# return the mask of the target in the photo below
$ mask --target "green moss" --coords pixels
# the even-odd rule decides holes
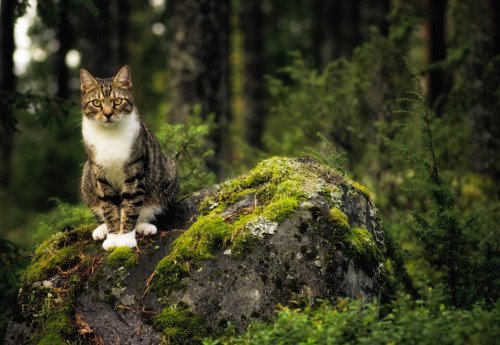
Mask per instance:
[[[351,181],[350,180],[352,187],[353,187],[362,194],[369,200],[372,200],[374,194],[365,186],[364,186],[357,182]]]
[[[48,253],[49,254],[55,250],[73,243],[85,241],[92,239],[90,238],[94,225],[82,225],[84,226],[79,226],[69,231],[61,231],[54,234],[40,244],[35,250],[35,256],[40,256]]]
[[[128,247],[117,247],[111,252],[107,255],[107,262],[110,267],[114,268],[118,268],[122,266],[128,268],[134,266],[137,262],[137,258],[135,253],[133,249]]]
[[[65,338],[73,333],[74,329],[73,325],[70,319],[66,309],[58,310],[50,310],[50,315],[44,320],[41,326],[35,333],[32,339],[39,345],[51,345],[68,344]]]
[[[181,287],[181,279],[189,275],[189,263],[182,260],[182,258],[170,256],[166,256],[159,262],[156,268],[155,272],[154,289],[161,295],[166,295],[175,289]]]
[[[62,202],[57,199],[50,200],[56,203],[55,208],[48,212],[43,214],[40,214],[26,225],[28,232],[33,234],[34,239],[39,243],[56,232],[71,230],[85,224],[95,224],[95,218],[90,209],[82,205],[72,205]]]
[[[229,225],[231,232],[231,238],[229,238],[229,241],[233,242],[236,237],[243,232],[244,232],[246,226],[249,222],[257,220],[259,215],[262,213],[262,209],[260,206],[259,208],[254,210],[255,211],[249,214],[245,214],[241,215],[237,218],[231,223]]]
[[[374,241],[370,232],[366,229],[358,227],[354,227],[343,234],[343,237],[348,249],[350,256],[354,259],[355,263],[363,269],[367,273],[371,274],[378,265],[378,264],[384,260],[382,253]]]
[[[260,239],[256,236],[250,233],[245,233],[240,236],[237,237],[232,244],[231,249],[231,253],[234,257],[239,258],[240,258],[244,257],[259,240]]]
[[[153,318],[153,324],[156,329],[162,331],[167,338],[167,342],[171,344],[183,344],[188,343],[193,340],[202,340],[207,334],[207,330],[201,318],[192,313],[192,312],[188,307],[183,304],[178,304],[180,305],[170,306],[165,308]]]
[[[339,208],[335,207],[334,207],[329,210],[329,217],[332,222],[338,227],[343,230],[349,230],[350,227],[348,217]]]
[[[155,288],[160,292],[167,293],[179,284],[180,280],[188,274],[188,267],[192,264],[196,265],[202,261],[214,258],[213,252],[221,247],[225,238],[229,236],[230,232],[229,228],[226,223],[219,215],[211,215],[202,216],[187,230],[175,240],[171,247],[170,254],[163,258],[157,265],[156,272]]]
[[[295,197],[285,197],[269,204],[265,208],[262,214],[265,218],[271,221],[275,221],[279,223],[283,222],[286,218],[288,216],[297,208],[299,204],[299,200]]]
[[[39,281],[56,272],[58,267],[59,268],[63,269],[65,265],[71,264],[70,263],[77,255],[81,246],[75,244],[55,250],[53,253],[46,253],[38,258],[32,265],[28,267],[23,276],[24,283],[31,284],[36,281]]]
[[[68,344],[68,339],[75,336],[75,328],[73,319],[75,292],[79,287],[71,284],[69,287],[63,288],[41,287],[35,289],[30,295],[30,301],[34,314],[29,315],[24,315],[29,317],[33,331],[30,341],[30,343],[50,345],[53,344]],[[23,313],[27,312],[23,306]]]
[[[171,254],[170,255],[196,261],[200,261],[213,258],[213,251],[221,246],[225,238],[229,233],[229,229],[225,221],[218,215],[211,215],[199,217],[195,223],[179,237],[175,241],[172,246]]]
[[[84,254],[84,250],[91,248],[91,231],[94,225],[86,225],[54,234],[37,248],[32,263],[25,271],[22,280],[23,288],[18,297],[22,315],[31,321],[33,329],[33,334],[30,342],[38,344],[67,344],[69,338],[75,337],[75,329],[73,320],[75,292],[85,281],[89,273],[88,267],[94,262],[91,257]],[[48,283],[34,285],[33,283],[48,280],[56,274],[59,276],[57,288]]]
[[[294,169],[293,170],[294,160],[282,157],[272,157],[261,162],[248,173],[240,177],[228,181],[222,185],[218,196],[218,200],[225,201],[228,205],[251,193],[254,193],[259,196],[262,203],[268,202],[275,196],[275,192],[281,183],[293,179]]]

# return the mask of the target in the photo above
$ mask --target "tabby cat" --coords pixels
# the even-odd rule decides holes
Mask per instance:
[[[128,66],[123,66],[114,78],[95,78],[86,70],[80,69],[83,115],[82,130],[85,148],[88,158],[84,166],[81,187],[84,202],[90,207],[102,223],[93,232],[93,239],[104,240],[102,247],[106,250],[121,246],[134,247],[138,245],[134,234],[152,235],[157,232],[156,226],[149,223],[159,214],[165,211],[178,193],[178,180],[174,161],[163,154],[155,137],[140,119],[132,94],[131,72]]]

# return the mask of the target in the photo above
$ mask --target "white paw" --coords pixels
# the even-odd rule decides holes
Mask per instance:
[[[136,229],[137,233],[147,236],[156,234],[157,230],[156,226],[152,224],[146,223],[140,223],[136,225]]]
[[[103,248],[106,250],[111,249],[117,247],[127,247],[132,248],[137,246],[137,242],[135,236],[135,230],[128,233],[122,234],[108,234],[107,238],[106,239],[103,243]]]
[[[101,240],[105,239],[107,234],[108,234],[108,229],[106,224],[104,223],[100,225],[93,231],[92,236],[94,240]]]

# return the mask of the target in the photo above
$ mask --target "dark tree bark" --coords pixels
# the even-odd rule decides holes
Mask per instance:
[[[169,119],[174,122],[184,121],[192,112],[195,105],[201,105],[204,119],[210,114],[214,114],[216,127],[211,137],[215,152],[214,158],[207,163],[212,171],[221,173],[221,163],[229,154],[229,147],[228,138],[230,118],[230,64],[229,60],[230,4],[229,0],[214,1],[210,0],[173,0],[168,2],[167,9],[168,13],[169,51],[168,67],[169,71],[169,102],[170,108]]]
[[[90,12],[86,11],[81,15],[80,20],[81,39],[80,44],[82,55],[82,67],[87,69],[93,74],[99,77],[109,77],[114,75],[118,71],[120,67],[127,63],[128,53],[127,45],[128,35],[128,23],[129,7],[128,0],[95,0],[94,4],[99,11],[99,15],[95,18]]]
[[[360,2],[360,10],[361,24],[365,29],[362,34],[366,34],[367,29],[373,26],[377,27],[383,36],[387,36],[389,29],[389,24],[387,19],[387,15],[389,14],[391,5],[390,0],[365,0]]]
[[[430,43],[429,48],[429,56],[430,64],[434,64],[446,59],[446,14],[447,0],[430,0],[428,5],[429,7],[429,39]],[[443,109],[443,101],[449,89],[449,83],[448,78],[445,72],[442,68],[434,67],[429,71],[429,101],[432,107],[435,109],[437,116],[441,116]]]
[[[493,20],[492,19],[493,31],[492,35],[493,47],[493,55],[497,55],[500,54],[500,2],[497,0],[490,0],[491,7]]]
[[[354,49],[361,41],[360,26],[360,9],[358,1],[342,0],[317,0],[316,5],[316,9],[319,20],[319,25],[317,31],[320,67],[325,67],[328,63],[337,58],[343,56],[351,56]]]
[[[254,148],[263,149],[262,136],[264,125],[263,109],[264,89],[264,83],[263,76],[264,72],[263,59],[263,14],[260,5],[260,0],[249,0],[243,2],[243,10],[241,14],[241,20],[243,35],[244,61],[244,87],[246,127],[246,139],[248,144]]]
[[[14,34],[15,12],[16,0],[2,0],[0,10],[0,93],[4,94],[0,98],[6,98],[6,94],[11,93],[15,91],[16,81],[13,69],[14,66],[13,55],[15,49]],[[13,146],[13,137],[14,131],[13,120],[9,104],[7,104],[0,99],[0,187],[4,187],[8,186],[10,179],[11,154]]]
[[[341,10],[342,18],[345,19],[341,28],[341,34],[342,40],[339,42],[340,46],[340,52],[342,56],[351,56],[354,49],[361,41],[360,29],[360,10],[358,1],[345,0],[341,2]]]
[[[115,3],[117,7],[117,15],[116,26],[117,30],[116,34],[117,44],[116,48],[117,58],[116,56],[117,62],[120,67],[128,62],[129,56],[128,42],[129,32],[129,25],[130,21],[129,17],[130,11],[130,6],[129,1],[121,1],[117,0]]]
[[[56,66],[55,64],[57,79],[57,83],[58,87],[57,96],[63,99],[68,99],[70,94],[69,89],[69,71],[66,62],[66,56],[71,47],[71,28],[68,17],[69,13],[68,2],[63,0],[60,4],[60,16],[58,25],[56,31],[57,38],[59,42],[59,49],[56,55]]]
[[[318,31],[319,65],[323,68],[330,62],[339,56],[336,46],[340,38],[339,31],[339,2],[334,0],[318,0],[316,12],[317,12],[319,22]]]

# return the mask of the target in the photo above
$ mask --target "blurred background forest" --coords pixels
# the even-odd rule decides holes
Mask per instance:
[[[24,252],[52,232],[69,225],[57,218],[63,212],[75,221],[90,216],[79,204],[79,180],[84,157],[80,130],[79,67],[101,77],[113,76],[124,63],[131,66],[135,100],[143,120],[157,133],[165,150],[179,161],[184,195],[242,172],[270,155],[311,156],[338,169],[370,189],[392,243],[388,246],[395,275],[394,292],[400,289],[421,298],[433,289],[441,291],[438,304],[468,308],[481,300],[487,310],[496,302],[500,293],[500,207],[500,2],[493,0],[292,0],[223,0],[108,0],[1,0],[0,29],[0,250],[4,289],[12,291],[27,256]]]

